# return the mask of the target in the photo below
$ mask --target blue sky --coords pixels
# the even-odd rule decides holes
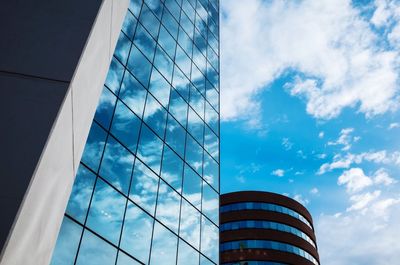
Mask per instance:
[[[221,0],[221,116],[221,192],[241,190],[261,190],[277,192],[293,197],[306,205],[313,215],[322,263],[327,265],[356,264],[368,265],[395,264],[400,260],[400,229],[398,222],[400,215],[400,88],[399,83],[400,49],[400,1],[348,1],[344,0],[272,1],[251,0],[247,1]]]

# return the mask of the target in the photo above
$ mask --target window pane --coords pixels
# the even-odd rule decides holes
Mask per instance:
[[[120,63],[114,56],[113,58],[110,65],[110,66],[105,83],[105,84],[115,95],[118,91],[120,86],[121,81],[123,77],[124,72],[124,68]]]
[[[153,69],[153,70],[150,83],[149,90],[162,105],[167,108],[169,100],[170,89],[170,85],[160,73],[155,69]]]
[[[179,240],[178,256],[178,260],[177,265],[198,265],[199,263],[199,252],[198,252],[193,248],[182,240]]]
[[[166,145],[164,147],[162,166],[162,168],[161,177],[176,190],[181,193],[182,185],[183,164],[183,160],[174,152]]]
[[[147,6],[148,5],[143,5],[140,17],[140,21],[143,25],[150,33],[155,39],[157,38],[159,27],[160,22],[159,21],[156,17],[150,10]]]
[[[199,144],[189,135],[187,135],[186,146],[186,156],[185,158],[187,163],[194,168],[199,175],[202,175],[202,162],[203,150]]]
[[[136,203],[147,211],[152,215],[154,215],[155,206],[158,186],[159,178],[150,170],[142,163],[138,160],[136,160],[133,175],[130,193],[129,197]]]
[[[119,95],[121,99],[131,110],[137,114],[140,119],[143,114],[144,107],[147,91],[127,70],[126,72],[121,87],[121,91]]]
[[[217,161],[219,161],[219,140],[217,136],[207,127],[209,126],[205,126],[205,129],[204,146],[207,152]]]
[[[188,79],[190,77],[191,65],[191,61],[187,54],[178,46],[177,46],[175,62],[185,75]]]
[[[169,111],[180,124],[184,127],[186,127],[188,105],[175,89],[172,89],[171,92],[170,102]]]
[[[202,217],[202,222],[201,243],[201,252],[203,253],[209,258],[216,263],[218,262],[219,250],[219,231],[217,227],[208,220],[206,218]]]
[[[136,151],[137,143],[139,135],[139,131],[141,122],[139,118],[131,111],[120,101],[118,101],[113,120],[111,128],[111,131],[113,135],[134,153]]]
[[[201,119],[194,111],[192,108],[189,108],[188,123],[188,130],[191,135],[196,139],[198,143],[203,144],[204,128],[204,123]]]
[[[161,155],[162,153],[163,143],[147,126],[143,124],[142,126],[139,144],[138,151],[138,155],[142,161],[143,161],[152,169],[158,174],[160,171]]]
[[[156,54],[154,60],[154,65],[158,70],[164,77],[168,82],[171,82],[172,79],[173,63],[172,61],[164,51],[158,46],[157,45]]]
[[[111,245],[87,230],[85,230],[83,236],[77,260],[76,265],[115,265],[116,254],[117,250]]]
[[[134,46],[133,46],[130,54],[128,64],[128,68],[141,83],[144,87],[148,88],[149,78],[150,80],[151,67],[152,67],[150,63],[142,53]]]
[[[93,171],[97,172],[99,165],[100,160],[104,147],[106,135],[106,132],[98,125],[94,122],[93,121],[89,134],[82,157],[82,162],[89,166]]]
[[[136,19],[131,12],[127,12],[123,23],[122,30],[128,37],[128,38],[133,39],[133,36],[135,32],[137,21]]]
[[[131,42],[126,35],[122,32],[121,32],[115,49],[114,56],[124,65],[126,65],[127,57],[128,59],[129,50],[132,44]]]
[[[153,227],[153,219],[141,209],[132,203],[128,201],[127,209],[122,233],[121,242],[121,248],[136,258],[145,263],[147,263],[149,256],[150,247],[152,231]]]
[[[95,180],[96,176],[89,170],[84,166],[80,163],[77,173],[69,200],[67,206],[66,213],[78,221],[83,224],[86,217],[87,212],[91,196],[93,191],[93,187]]]
[[[189,88],[190,82],[188,79],[180,69],[175,65],[174,68],[173,81],[173,85],[177,92],[187,101],[189,100]]]
[[[127,194],[129,188],[132,170],[134,161],[134,157],[129,151],[116,141],[113,137],[109,137],[107,143],[101,165],[100,171],[100,175],[109,182],[117,189],[121,191],[122,193]]]
[[[179,216],[180,208],[180,202],[181,200],[179,194],[177,193],[163,181],[161,179],[159,188],[157,201],[156,218],[166,226],[176,233],[178,233]]]
[[[82,227],[74,222],[70,219],[68,217],[64,217],[60,230],[56,245],[54,250],[53,257],[50,264],[53,265],[73,265],[75,260],[76,254],[81,236],[82,232]]]
[[[203,173],[203,177],[215,190],[219,191],[219,167],[216,161],[206,152],[204,152],[204,156]]]
[[[147,97],[144,115],[144,120],[149,127],[153,129],[157,134],[160,138],[164,138],[165,129],[167,116],[167,112],[153,96],[149,93]]]
[[[176,21],[179,21],[180,13],[180,8],[175,0],[165,0],[165,5],[167,8],[171,13],[174,17]]]
[[[143,53],[150,62],[154,61],[153,60],[156,44],[156,43],[152,37],[141,24],[138,24],[138,25],[135,36],[134,41],[135,46]]]
[[[156,221],[154,228],[154,233],[153,237],[151,254],[150,263],[152,265],[175,265],[176,263],[177,241],[177,237],[171,232],[163,226]]]
[[[219,205],[219,197],[218,193],[213,190],[207,183],[203,181],[203,187],[202,208],[202,213],[206,215],[209,218],[216,224],[220,223],[219,222],[219,209],[218,211]]]
[[[125,210],[126,198],[125,198],[107,184],[100,179],[98,179],[96,185],[95,190],[91,204],[87,221],[87,226],[89,227],[99,234],[115,244],[118,244],[119,239],[121,230],[123,216]]]
[[[158,42],[161,46],[164,49],[171,59],[174,59],[175,56],[176,42],[174,38],[168,32],[164,27],[165,26],[161,26],[159,35]]]
[[[168,121],[167,130],[166,141],[170,147],[182,157],[184,156],[184,141],[186,133],[186,132],[182,126],[170,115],[169,114]]]
[[[191,86],[190,87],[190,99],[189,103],[190,105],[203,120],[204,118],[204,107],[205,101],[202,95],[201,94],[195,87]]]
[[[200,237],[200,212],[198,211],[185,200],[182,200],[181,216],[180,221],[180,231],[179,235],[184,239],[190,244],[197,249],[199,249]],[[218,243],[218,237],[216,241]]]
[[[96,111],[94,119],[98,122],[105,128],[109,128],[116,101],[116,97],[115,96],[110,90],[105,87],[103,87],[103,89]]]
[[[115,265],[140,265],[140,263],[131,258],[127,255],[120,251],[119,250],[117,264]]]
[[[202,256],[200,258],[200,265],[214,265],[214,263],[213,263],[209,260],[206,258]]]
[[[189,166],[185,165],[184,174],[183,190],[183,194],[187,200],[193,204],[193,205],[199,209],[200,209],[201,197],[201,179]]]
[[[164,13],[163,15],[162,22],[165,27],[175,40],[176,38],[177,40],[178,30],[178,25],[177,21],[173,18],[172,14],[166,9],[164,9]],[[166,1],[165,3],[167,6],[170,2],[174,2],[177,3],[173,0],[169,1]],[[168,9],[168,6],[167,7]],[[179,13],[179,10],[178,11]],[[179,20],[179,17],[178,18]]]

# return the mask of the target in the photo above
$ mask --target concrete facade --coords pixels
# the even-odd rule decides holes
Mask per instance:
[[[1,141],[1,165],[0,206],[3,214],[0,220],[0,245],[2,249],[0,264],[14,265],[21,264],[48,264],[53,250],[79,162],[112,56],[117,39],[128,5],[128,0],[79,1],[75,0],[63,2],[46,0],[38,1],[10,1],[0,4],[0,29],[3,34],[0,44],[0,86],[2,93],[0,99]]]

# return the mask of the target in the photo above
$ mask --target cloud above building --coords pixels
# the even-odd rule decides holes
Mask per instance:
[[[398,79],[399,53],[397,47],[400,42],[399,9],[395,1],[376,1],[377,8],[371,16],[363,15],[362,10],[354,6],[350,0],[278,1],[268,1],[254,0],[244,1],[226,0],[221,2],[222,12],[221,35],[221,81],[222,85],[221,112],[223,120],[232,120],[245,119],[256,125],[262,110],[259,94],[275,80],[285,73],[291,72],[292,80],[286,83],[285,88],[291,95],[305,100],[307,113],[318,119],[329,119],[337,117],[345,108],[351,108],[369,117],[396,110],[399,106],[399,92]],[[375,7],[370,5],[371,11]]]

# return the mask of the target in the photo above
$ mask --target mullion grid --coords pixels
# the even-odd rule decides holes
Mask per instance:
[[[112,120],[114,119],[115,112],[117,105],[118,100],[133,112],[132,113],[137,116],[136,112],[132,111],[125,103],[119,96],[120,88],[127,70],[134,78],[136,78],[134,74],[127,68],[127,65],[120,63],[124,66],[124,70],[119,86],[118,90],[116,92],[116,101],[113,108],[113,112],[112,119],[109,124],[108,129],[104,127],[96,121],[93,121],[99,126],[106,132],[106,136],[105,143],[103,147],[99,165],[95,171],[87,166],[81,162],[81,164],[87,168],[96,175],[88,206],[83,226],[82,224],[67,214],[65,214],[67,218],[71,219],[76,223],[83,227],[78,246],[78,249],[76,254],[74,263],[76,263],[79,252],[81,245],[83,236],[85,229],[91,232],[112,246],[116,248],[117,253],[115,263],[118,259],[119,251],[121,251],[125,254],[137,261],[143,264],[134,257],[122,249],[120,247],[121,239],[124,227],[124,223],[128,204],[128,201],[132,203],[137,207],[146,213],[148,212],[136,203],[132,201],[129,197],[133,179],[133,169],[136,164],[136,160],[140,161],[150,170],[158,176],[158,190],[159,188],[159,184],[162,178],[161,176],[161,172],[157,173],[153,170],[147,166],[147,164],[139,158],[136,155],[138,149],[139,143],[136,146],[135,152],[133,152],[128,148],[116,137],[111,133]],[[99,178],[121,195],[126,199],[125,207],[122,222],[121,229],[118,241],[118,246],[108,240],[88,227],[86,225],[89,214],[92,204],[95,188],[97,184]],[[127,195],[124,194],[113,186],[111,183],[99,175],[99,171],[103,162],[104,155],[108,140],[110,136],[115,140],[129,152],[133,154],[134,158],[133,166],[131,170],[129,187]],[[192,206],[197,212],[197,208],[193,206],[191,202],[187,201],[186,198],[171,186],[168,182],[164,180],[167,185],[180,195],[181,202],[180,205],[180,213],[182,206],[182,200],[184,200]],[[137,141],[139,142],[142,133],[141,130],[144,122],[143,117],[146,106],[144,106],[142,114],[140,118],[141,120],[139,131],[139,135]],[[155,218],[156,212],[159,193],[157,190],[157,196],[154,214],[152,217],[153,223],[153,234],[154,232],[154,227],[156,216]],[[187,241],[179,237],[180,224],[179,226],[178,235],[168,227],[163,224],[163,222],[159,221],[160,225],[161,224],[179,238],[190,245]],[[203,149],[202,160],[204,165],[204,151],[208,152],[204,148],[204,133],[205,127],[203,127],[203,142],[201,145]],[[200,211],[201,216],[200,220],[200,227],[202,227],[202,218],[206,218],[212,223],[212,221]],[[139,19],[144,3],[142,3],[142,7],[139,15],[136,21],[136,29],[139,23],[141,23]],[[145,102],[147,101],[148,93],[152,94],[148,90],[149,86],[148,83],[145,87],[147,91]],[[133,46],[133,40],[132,38],[130,45],[128,59]],[[157,52],[155,49],[153,57],[152,68],[154,70],[154,58]],[[166,133],[164,133],[163,146],[163,154],[165,146],[165,141]],[[182,189],[183,185],[184,173],[183,175],[184,166],[181,172],[182,176]],[[187,130],[188,123],[187,121],[185,130],[187,135],[191,135]],[[191,79],[188,79],[193,88],[197,90],[197,89],[192,83]],[[160,48],[164,50],[157,42],[156,49]],[[219,193],[214,188],[211,184],[210,186],[218,195]],[[183,159],[185,166],[190,166],[187,162]],[[200,117],[205,126],[209,125]],[[203,182],[205,181],[201,175],[202,185],[203,190]],[[191,107],[189,103],[183,98],[190,108]],[[155,133],[153,129],[149,126],[148,126],[151,131]],[[170,89],[174,89],[172,85],[170,83]],[[167,111],[170,115],[173,115],[169,113],[169,103]],[[151,255],[151,246],[150,248],[149,260]],[[141,53],[143,53],[139,48],[135,46]],[[200,252],[201,255],[208,259],[210,259],[205,256]],[[206,98],[202,95],[205,101],[208,102]],[[180,45],[176,39],[176,45]],[[154,97],[158,103],[160,103],[156,97]],[[176,151],[172,148],[170,149],[176,153]],[[175,58],[172,59],[175,65]],[[167,131],[167,125],[164,130]],[[185,153],[186,151],[186,142],[185,144]],[[106,85],[105,89],[109,89]],[[160,27],[157,33],[159,34]],[[115,59],[120,60],[118,58],[114,57]],[[182,7],[181,8],[181,12],[183,12]],[[144,27],[143,27],[146,31],[148,30]],[[209,105],[213,108],[212,104]],[[192,137],[194,139],[197,141],[196,138]],[[220,163],[216,160],[217,164]],[[175,55],[176,53],[176,47],[175,49]],[[210,157],[214,158],[210,154]],[[161,165],[163,160],[161,159]],[[194,63],[191,58],[192,63]],[[110,89],[109,91],[113,93]],[[191,93],[189,89],[189,94]],[[164,107],[161,103],[160,105]],[[195,27],[195,24],[192,26]],[[193,41],[192,39],[193,44],[195,45]],[[205,112],[205,109],[202,110]],[[189,112],[186,114],[189,115]],[[155,134],[157,137],[159,136]],[[178,157],[180,157],[178,153]],[[219,225],[213,224],[217,226]],[[193,56],[193,49],[192,54]],[[201,238],[201,231],[200,236]],[[180,217],[179,220],[180,223]],[[201,246],[201,240],[200,243]],[[177,253],[178,256],[178,250]]]

